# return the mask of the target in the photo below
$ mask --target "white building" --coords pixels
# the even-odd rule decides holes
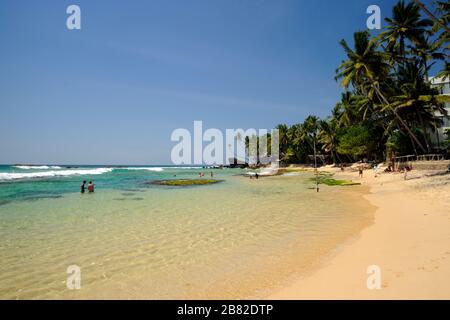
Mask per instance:
[[[438,115],[443,121],[443,126],[439,128],[437,134],[432,135],[432,140],[436,147],[440,148],[442,142],[448,138],[445,134],[445,130],[450,129],[450,122],[449,118]],[[450,96],[450,78],[434,77],[430,77],[430,81],[432,86],[436,88],[440,91],[440,94]],[[445,106],[449,115],[450,115],[450,104],[448,101]]]

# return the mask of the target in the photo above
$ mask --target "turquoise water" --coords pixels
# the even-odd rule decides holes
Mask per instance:
[[[113,168],[84,166],[79,168],[20,168],[3,166],[0,175],[0,299],[83,299],[87,298],[154,299],[262,298],[294,277],[303,276],[320,265],[322,259],[371,222],[373,209],[362,197],[366,190],[362,187],[323,187],[320,193],[315,192],[308,173],[263,178],[251,180],[242,176],[242,170],[228,169],[207,170],[196,168],[147,167]],[[156,179],[185,178],[197,178],[199,172],[206,172],[206,178],[211,171],[221,183],[212,185],[191,187],[169,187],[147,184]],[[73,264],[81,268],[81,290],[67,289],[67,268]],[[94,194],[80,194],[79,187],[83,179],[93,179],[97,189]]]
[[[110,167],[104,166],[14,166],[0,165],[0,205],[8,203],[12,201],[30,201],[45,198],[60,198],[65,194],[79,191],[82,180],[93,181],[97,187],[103,190],[124,190],[144,188],[149,188],[148,182],[153,180],[179,178],[197,178],[199,172],[205,172],[209,175],[211,171],[193,167],[145,166]],[[230,170],[229,174],[236,174],[240,172]]]

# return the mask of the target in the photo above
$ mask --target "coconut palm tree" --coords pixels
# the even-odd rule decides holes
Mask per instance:
[[[393,108],[383,92],[389,92],[389,85],[391,81],[389,75],[390,68],[386,61],[386,55],[376,50],[377,43],[374,39],[370,40],[370,34],[366,31],[354,33],[354,51],[349,47],[345,40],[341,40],[340,43],[347,55],[347,60],[341,63],[337,70],[336,79],[341,79],[341,86],[346,89],[352,84],[356,91],[367,97],[375,103],[380,102],[385,108],[393,113],[407,133],[424,152],[426,151],[422,144],[404,120],[400,116],[395,108]]]
[[[421,8],[428,14],[431,14],[432,20],[434,21],[434,25],[432,29],[433,34],[437,37],[435,43],[435,45],[439,47],[443,47],[445,55],[445,60],[444,67],[439,73],[437,77],[450,78],[450,65],[449,61],[450,41],[450,29],[448,26],[450,23],[450,3],[442,1],[436,1],[437,8],[437,12],[440,16],[438,18],[429,12],[423,4]]]
[[[336,119],[340,126],[345,125],[350,125],[354,123],[358,120],[357,113],[355,106],[353,94],[349,90],[341,94],[341,101],[336,105],[335,109],[337,110]]]
[[[333,163],[337,164],[337,154],[336,150],[338,146],[338,135],[337,130],[338,130],[336,121],[332,119],[327,121],[320,121],[320,131],[318,137],[318,141],[322,144],[322,148],[325,152],[330,153],[333,160]]]
[[[428,19],[422,19],[419,6],[412,2],[406,3],[402,0],[401,0],[393,7],[392,18],[386,18],[385,21],[389,23],[385,31],[380,35],[383,42],[386,42],[388,52],[393,53],[398,49],[400,57],[403,63],[406,58],[406,53],[405,51],[407,39],[416,44],[420,43],[424,36],[431,32],[427,29],[432,26],[433,22]]]
[[[449,79],[450,77],[450,64],[449,62],[445,62],[444,69],[439,72],[437,76],[440,77],[442,77],[444,79]]]
[[[450,3],[442,1],[436,1],[437,6],[438,8],[438,12],[441,13],[441,17],[437,18],[431,11],[427,9],[425,5],[423,4],[418,0],[414,0],[415,4],[427,14],[431,19],[434,23],[434,29],[437,30],[442,29],[446,35],[444,33],[444,37],[447,37],[447,40],[450,35],[450,29],[448,26],[450,19]]]
[[[412,54],[420,59],[420,67],[424,69],[425,75],[425,79],[429,79],[428,71],[433,64],[438,60],[445,60],[446,55],[440,51],[440,46],[437,42],[431,43],[428,36],[426,36],[419,40],[419,42],[414,46],[408,46],[410,49]],[[428,61],[435,61],[431,63]]]
[[[289,127],[285,124],[280,124],[275,127],[275,129],[278,129],[279,144],[279,148],[280,160],[284,161],[288,160],[287,154],[287,150],[289,145],[288,132]]]
[[[374,110],[373,105],[370,100],[363,96],[356,95],[349,91],[347,91],[341,94],[341,100],[336,106],[334,110],[335,114],[334,118],[338,120],[338,126],[348,125],[352,125],[359,122],[363,121],[371,117]]]
[[[348,88],[351,84],[357,94],[365,95],[371,98],[373,97],[373,91],[371,86],[374,81],[382,77],[388,78],[389,68],[390,67],[386,62],[386,55],[377,51],[377,42],[370,39],[370,34],[366,31],[354,32],[354,49],[351,49],[345,40],[343,39],[339,42],[345,51],[348,59],[340,64],[337,70],[336,80],[341,79],[341,86],[344,88]]]
[[[305,141],[305,136],[304,131],[303,124],[294,124],[289,128],[288,132],[288,136],[290,144],[288,151],[288,156],[294,159],[299,162],[303,162],[305,159],[305,157],[308,153],[309,149],[309,145],[307,141]]]
[[[306,133],[312,136],[316,135],[319,129],[320,125],[320,120],[318,117],[311,115],[304,120],[304,121],[303,125],[305,129]]]
[[[447,112],[443,103],[449,99],[445,96],[439,96],[437,90],[431,87],[429,83],[425,80],[425,75],[426,71],[419,60],[409,61],[400,67],[397,74],[397,83],[399,94],[392,97],[392,107],[397,109],[398,113],[402,114],[404,118],[411,118],[410,123],[416,122],[420,128],[428,149],[426,150],[431,151],[431,145],[428,133],[428,129],[433,129],[438,121],[435,115],[440,114],[446,116]]]

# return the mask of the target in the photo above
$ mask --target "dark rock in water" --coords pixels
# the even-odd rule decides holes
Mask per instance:
[[[113,198],[113,200],[118,201],[124,201],[128,199],[124,198]]]
[[[131,198],[131,200],[138,201],[144,200],[144,198],[138,197],[134,197],[136,198]]]

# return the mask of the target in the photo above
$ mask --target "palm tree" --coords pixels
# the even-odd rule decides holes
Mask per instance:
[[[288,137],[290,144],[288,151],[288,156],[298,162],[304,162],[306,154],[308,154],[308,144],[305,140],[304,130],[302,124],[295,124],[289,128],[288,133]]]
[[[425,70],[417,58],[415,61],[410,61],[400,67],[398,71],[397,78],[399,94],[393,97],[392,107],[395,108],[406,117],[410,116],[412,123],[417,122],[417,125],[421,128],[423,136],[427,146],[427,150],[431,151],[428,129],[432,129],[436,122],[436,118],[435,114],[439,113],[445,115],[446,111],[442,101],[448,97],[438,97],[438,93],[436,89],[432,88],[429,83],[425,81]]]
[[[445,59],[448,61],[445,61],[443,70],[439,71],[438,77],[450,78],[450,68],[449,57],[448,52],[450,49],[450,29],[448,26],[450,22],[450,3],[442,1],[436,1],[437,11],[440,15],[439,19],[434,16],[427,10],[425,6],[420,7],[428,14],[431,14],[432,20],[434,21],[434,25],[432,29],[433,34],[437,36],[435,43],[436,46],[440,47],[444,47],[444,52],[446,52]]]
[[[450,78],[450,64],[449,62],[445,62],[444,69],[439,72],[437,76],[440,77],[442,77],[444,79]]]
[[[383,91],[388,91],[388,85],[391,80],[389,78],[389,66],[386,61],[386,56],[382,53],[376,50],[376,40],[370,40],[370,34],[366,31],[354,33],[354,43],[355,49],[353,50],[349,47],[345,40],[341,40],[340,43],[347,55],[347,60],[341,63],[337,70],[336,79],[342,79],[341,86],[346,89],[352,85],[358,93],[364,93],[362,94],[377,103],[377,100],[393,113],[409,136],[413,139],[423,152],[426,152],[422,144],[411,130],[406,122],[401,117],[382,92]]]
[[[384,19],[388,22],[387,30],[381,33],[381,37],[387,44],[387,48],[388,52],[393,53],[398,49],[402,62],[404,62],[406,57],[405,47],[406,49],[406,39],[409,39],[412,43],[417,44],[423,39],[424,35],[428,34],[429,32],[427,28],[433,26],[433,21],[426,19],[422,19],[420,13],[420,8],[415,3],[411,2],[407,4],[402,0],[401,0],[393,7],[392,18],[388,18]]]
[[[336,105],[335,109],[337,112],[335,118],[340,126],[345,125],[350,125],[357,121],[357,119],[353,95],[349,90],[341,94],[341,101]]]
[[[279,124],[274,128],[278,129],[279,144],[279,148],[280,152],[279,151],[280,156],[280,160],[286,161],[287,159],[286,154],[287,156],[287,150],[289,145],[289,141],[287,133],[289,128],[286,124]]]
[[[416,5],[419,7],[433,20],[435,29],[443,29],[447,34],[443,36],[448,38],[450,35],[450,29],[448,26],[448,24],[450,20],[450,4],[447,2],[440,1],[436,1],[436,3],[438,7],[438,11],[442,14],[442,18],[437,18],[431,11],[427,9],[425,5],[423,4],[418,0],[414,0]]]
[[[318,137],[318,141],[322,144],[322,148],[325,152],[330,153],[333,160],[333,163],[337,164],[336,151],[338,145],[337,122],[332,120],[326,121],[320,121],[320,131]]]
[[[307,135],[314,137],[317,135],[320,125],[320,120],[318,117],[310,115],[304,121],[303,126]]]
[[[349,90],[341,94],[341,100],[334,109],[335,114],[334,118],[338,120],[338,126],[348,125],[352,125],[365,120],[371,116],[373,112],[373,105],[370,100],[362,96],[353,94]]]
[[[354,32],[354,50],[350,48],[345,40],[343,39],[339,42],[345,51],[348,60],[342,62],[336,71],[336,79],[342,79],[341,84],[342,88],[348,88],[351,84],[358,94],[365,95],[371,98],[373,97],[373,90],[371,90],[371,84],[377,79],[384,76],[386,78],[388,77],[389,69],[389,65],[386,63],[384,54],[376,50],[377,46],[376,41],[371,40],[368,31]]]
[[[440,52],[440,46],[437,42],[431,43],[427,36],[419,40],[419,42],[414,46],[409,46],[411,53],[420,58],[420,66],[425,71],[425,77],[428,81],[429,78],[428,73],[429,69],[435,62],[429,64],[429,61],[438,60],[445,60],[446,57],[444,53]]]

